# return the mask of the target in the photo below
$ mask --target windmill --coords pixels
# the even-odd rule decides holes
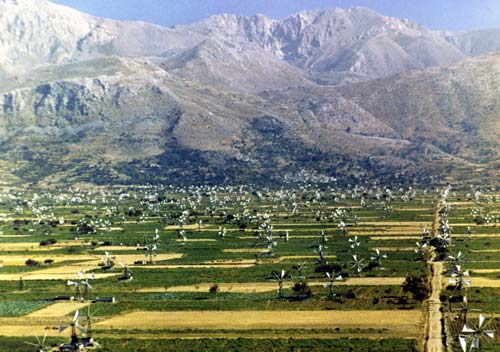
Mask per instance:
[[[335,295],[333,291],[334,289],[334,285],[336,281],[342,281],[343,279],[342,275],[333,271],[331,272],[325,272],[326,277],[328,278],[329,282],[324,284],[324,288],[329,287],[329,293],[328,297],[332,299]]]
[[[70,324],[71,330],[71,338],[70,343],[72,347],[77,347],[75,348],[81,349],[76,329],[79,326],[78,323],[80,312],[78,309],[75,313],[73,318]],[[66,330],[67,326],[63,326],[59,329],[61,333],[65,330]]]
[[[471,240],[473,232],[470,226],[467,226],[465,232],[465,236],[467,236],[467,239],[470,240]]]
[[[349,240],[348,240],[351,244],[350,246],[354,251],[359,247],[361,243],[358,239],[358,238],[357,234],[354,238],[349,238]]]
[[[417,259],[421,260],[425,259],[425,256],[427,252],[427,243],[417,242],[416,243],[417,247],[415,250],[416,256],[417,254]]]
[[[319,265],[326,264],[328,263],[326,257],[327,253],[324,250],[328,248],[327,245],[328,240],[324,230],[323,229],[320,235],[320,244],[315,247],[313,247],[314,249],[314,253],[318,255],[320,257],[316,260]]]
[[[387,259],[387,254],[382,254],[379,249],[375,249],[375,253],[370,257],[371,260],[377,263],[377,267],[381,269],[383,268],[382,265],[382,259]]]
[[[276,245],[277,247],[277,242],[273,240],[273,238],[272,234],[270,234],[266,236],[265,239],[268,250],[268,254],[269,256],[273,256],[274,255],[273,250]]]
[[[317,264],[322,265],[322,264],[326,264],[328,263],[326,258],[327,254],[325,251],[325,250],[327,247],[325,245],[321,244],[314,249],[314,253],[318,255]]]
[[[86,300],[88,299],[88,295],[89,291],[93,288],[89,281],[90,280],[95,278],[94,273],[88,274],[84,274],[82,271],[78,272],[79,280],[76,281],[70,280],[67,281],[67,286],[74,286],[75,288],[75,299]],[[83,287],[83,296],[81,293],[81,287]]]
[[[274,255],[274,247],[276,247],[278,243],[274,239],[272,233],[263,236],[259,236],[259,241],[263,241],[261,242],[253,244],[253,248],[261,247],[265,247],[269,250],[265,253],[261,253],[270,257]],[[260,261],[259,260],[259,253],[255,254],[256,262]]]
[[[35,334],[35,337],[37,341],[37,343],[25,342],[25,344],[29,345],[34,346],[37,348],[37,352],[48,352],[48,350],[45,344],[46,339],[48,332],[47,328],[45,331],[44,337],[41,339],[37,336]]]
[[[282,300],[284,299],[283,288],[283,281],[291,278],[291,275],[284,270],[281,270],[281,272],[276,272],[274,271],[272,272],[273,280],[278,282],[278,295],[280,300]]]
[[[89,308],[86,320],[86,328],[79,325],[80,312],[81,311],[77,310],[70,324],[71,330],[71,337],[69,343],[60,345],[59,351],[79,351],[98,348],[99,344],[93,340],[92,336],[92,330],[90,312],[90,305]],[[62,332],[67,329],[67,326],[61,326],[58,331]],[[85,337],[79,337],[77,333],[77,328],[81,333],[85,334]]]
[[[463,271],[460,265],[456,265],[451,275],[453,277],[448,280],[450,284],[455,286],[455,290],[456,288],[459,292],[459,295],[462,296],[462,290],[470,286],[472,281],[467,279],[470,275],[468,271],[468,270]]]
[[[179,229],[178,232],[177,236],[182,243],[180,244],[184,245],[187,240],[186,234],[185,230],[181,229]]]
[[[118,264],[122,267],[123,271],[122,276],[121,276],[117,279],[120,281],[132,281],[133,279],[133,272],[126,266],[125,266],[123,262],[121,262]]]
[[[111,257],[109,252],[105,251],[105,257],[101,258],[101,263],[103,263],[103,266],[100,268],[103,270],[111,270],[114,266],[114,262],[115,264],[116,257],[112,256]]]
[[[347,234],[346,225],[344,221],[342,219],[338,225],[339,232],[341,235],[345,235]]]
[[[460,312],[458,316],[456,316],[456,321],[458,322],[459,326],[458,331],[460,331],[464,325],[467,325],[468,321],[468,313],[472,311],[476,311],[478,312],[481,310],[477,309],[473,309],[469,308],[466,295],[464,297],[460,307],[458,308],[453,308],[449,310],[456,312]]]
[[[289,231],[287,230],[286,229],[285,233],[281,233],[279,236],[280,238],[284,238],[284,241],[287,242],[288,242],[290,237],[289,235]]]
[[[153,258],[157,255],[156,251],[158,250],[158,242],[160,238],[159,234],[157,229],[155,230],[155,234],[153,237],[151,242],[146,244],[142,249],[146,251],[145,256],[149,258],[149,264],[153,264]],[[184,234],[184,230],[180,230],[178,235],[182,234],[182,237],[185,242],[187,239]]]
[[[465,262],[465,259],[461,251],[460,251],[455,255],[450,255],[449,254],[448,259],[452,265],[452,272],[457,270],[456,268],[461,265]]]
[[[436,237],[437,243],[436,249],[437,248],[443,250],[447,249],[450,245],[451,247],[451,237],[448,232],[447,234],[445,231],[445,233],[439,234],[437,238]]]
[[[473,349],[480,351],[483,340],[487,338],[494,339],[495,334],[494,330],[488,328],[491,322],[491,320],[485,324],[485,317],[480,313],[479,318],[478,325],[471,328],[464,324],[463,328],[459,337],[459,342],[463,352],[471,351]]]
[[[85,323],[85,327],[84,327],[77,325],[77,327],[84,335],[85,333],[85,338],[80,338],[80,343],[81,343],[86,347],[90,347],[90,345],[97,346],[95,345],[99,345],[93,340],[92,335],[92,321],[91,316],[95,314],[98,310],[94,311],[91,315],[91,307],[89,304],[87,311],[87,313]]]
[[[300,283],[301,282],[305,282],[306,280],[306,278],[304,274],[302,273],[306,270],[306,266],[307,262],[302,262],[302,263],[293,267],[293,268],[297,273],[298,274],[297,277]]]
[[[427,227],[428,226],[424,226],[422,233],[422,241],[426,243],[431,240],[431,234]]]
[[[68,280],[67,282],[67,286],[74,286],[75,290],[75,299],[79,299],[80,295],[80,282],[76,281]]]
[[[227,231],[225,227],[219,227],[218,236],[220,239],[224,239],[227,233]]]
[[[352,255],[353,259],[351,268],[353,269],[354,273],[355,276],[359,276],[362,271],[364,266],[363,263],[364,259],[360,259],[357,254],[353,254],[355,255]]]

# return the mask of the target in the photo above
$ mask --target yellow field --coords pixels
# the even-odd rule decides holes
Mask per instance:
[[[469,270],[474,274],[474,273],[483,274],[496,273],[500,273],[500,269],[471,269],[473,270]]]
[[[65,242],[60,242],[50,246],[40,246],[38,242],[29,242],[7,243],[0,243],[0,251],[17,251],[28,250],[47,251],[74,246],[88,246],[91,244],[80,241],[63,241]],[[18,235],[14,237],[19,237]]]
[[[28,253],[24,255],[11,255],[2,257],[2,262],[4,266],[17,266],[24,265],[27,259],[33,259],[39,262],[43,263],[44,260],[49,259],[54,260],[54,264],[70,261],[76,261],[84,263],[85,262],[99,260],[97,256],[93,256],[85,254],[83,255],[51,255],[49,254],[44,256],[38,255],[30,255]]]
[[[241,330],[264,329],[295,329],[302,328],[306,329],[356,328],[384,328],[401,333],[402,335],[410,337],[418,335],[423,313],[419,311],[402,311],[398,310],[386,311],[379,311],[365,310],[363,311],[191,311],[157,312],[135,312],[111,318],[94,325],[100,329],[142,329],[146,330],[157,329],[216,329]]]
[[[396,251],[412,251],[417,247],[375,247],[381,251],[385,252]]]
[[[89,306],[89,303],[67,302],[62,302],[60,303],[56,303],[27,315],[27,317],[35,318],[56,317],[63,317],[71,313]]]
[[[78,273],[64,273],[58,274],[36,273],[23,273],[22,276],[23,280],[28,281],[63,280],[61,281],[71,280],[75,280],[79,278]],[[0,281],[15,281],[19,280],[20,274],[0,274]],[[119,273],[95,273],[95,279],[100,279],[107,278],[119,275]]]
[[[190,268],[196,269],[213,268],[247,268],[255,266],[255,261],[251,261],[253,262],[252,264],[238,263],[240,262],[221,264],[214,263],[200,264],[172,264],[160,265],[142,266],[138,267],[143,267],[149,269],[167,269]]]
[[[198,224],[187,224],[189,225],[184,225],[183,228],[185,230],[196,230],[200,227],[199,226]],[[180,229],[180,226],[178,225],[171,225],[163,227],[166,230],[175,230]],[[205,227],[202,223],[201,229],[204,229]]]
[[[407,240],[411,239],[413,240],[417,240],[421,239],[421,236],[370,236],[370,239],[376,241],[380,241],[403,240]]]
[[[269,252],[269,249],[265,248],[264,249],[260,248],[242,248],[238,249],[224,249],[223,252],[228,253],[264,253]]]
[[[471,279],[472,283],[471,286],[474,287],[485,287],[500,288],[500,280],[498,279],[494,279],[483,277],[472,277]]]
[[[259,293],[275,291],[277,290],[278,286],[276,282],[268,281],[270,282],[252,283],[218,283],[219,292],[250,293]],[[402,285],[405,279],[403,278],[393,278],[375,277],[373,278],[361,277],[359,278],[350,278],[345,281],[336,282],[335,285],[340,286],[373,286],[382,285],[397,286]],[[212,283],[202,283],[194,285],[177,286],[169,287],[156,287],[140,289],[139,292],[208,292],[210,288],[215,284]],[[326,282],[307,282],[311,286],[320,286],[328,283]],[[286,289],[289,289],[295,284],[291,282],[284,282],[282,286]]]

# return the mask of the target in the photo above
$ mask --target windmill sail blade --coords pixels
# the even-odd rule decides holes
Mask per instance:
[[[462,330],[463,333],[474,333],[475,331],[475,330],[468,328],[465,324]]]
[[[481,313],[479,316],[479,328],[481,328],[484,323],[485,319],[483,315]]]
[[[477,337],[473,340],[472,345],[474,348],[479,350],[480,346],[480,339],[481,338]]]
[[[494,339],[495,334],[493,330],[488,330],[490,331],[485,331],[486,336],[491,337],[489,338]]]
[[[37,344],[29,342],[24,342],[25,344],[37,347],[40,347],[40,344]]]
[[[463,352],[467,352],[467,344],[466,337],[462,336],[459,337],[459,341],[462,351]]]

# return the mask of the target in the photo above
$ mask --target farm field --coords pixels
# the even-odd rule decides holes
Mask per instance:
[[[72,332],[80,338],[91,336],[100,344],[103,351],[211,350],[226,351],[301,351],[460,351],[459,335],[471,343],[473,337],[462,334],[464,318],[474,330],[480,314],[486,318],[485,332],[494,331],[496,337],[480,336],[482,351],[497,351],[500,308],[500,193],[494,190],[417,189],[304,187],[290,190],[260,190],[247,187],[197,187],[183,188],[144,186],[57,191],[35,190],[6,190],[0,194],[0,295],[0,351],[36,351],[36,336],[47,335],[46,350],[70,340]]]

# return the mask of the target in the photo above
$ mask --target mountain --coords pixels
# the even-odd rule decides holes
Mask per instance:
[[[355,73],[371,78],[390,75],[407,70],[457,62],[467,57],[457,47],[445,39],[441,33],[430,31],[409,20],[403,20],[382,16],[368,9],[358,8],[307,11],[280,21],[272,20],[262,15],[257,15],[249,18],[235,15],[226,15],[214,16],[203,22],[194,25],[177,27],[180,32],[189,32],[212,37],[230,38],[231,42],[246,43],[254,43],[274,55],[299,68],[313,72],[346,72]]]
[[[495,53],[500,51],[500,29],[485,29],[483,30],[477,30],[465,31],[454,33],[444,33],[445,39],[453,45],[459,48],[465,55],[474,56]]]
[[[69,183],[85,182],[102,183],[172,182],[177,183],[230,183],[245,182],[269,184],[337,178],[350,182],[366,179],[381,179],[398,182],[428,181],[435,177],[476,178],[475,170],[483,170],[481,176],[494,179],[499,159],[499,86],[500,59],[498,55],[473,56],[497,50],[494,35],[484,37],[474,32],[462,33],[432,32],[410,21],[385,17],[363,8],[325,10],[306,12],[278,21],[259,15],[248,17],[229,15],[214,16],[197,24],[167,28],[145,23],[100,19],[42,0],[0,0],[0,157],[0,169],[4,182]]]
[[[16,74],[29,71],[32,67],[47,64],[59,64],[113,55],[132,57],[151,56],[156,56],[174,48],[189,48],[204,40],[194,35],[183,34],[170,29],[146,23],[108,20],[90,16],[64,6],[54,4],[44,0],[0,0],[0,54],[0,65],[5,71]]]
[[[230,91],[245,93],[257,93],[264,90],[275,89],[292,86],[311,86],[315,84],[305,72],[281,60],[272,54],[248,43],[234,43],[221,39],[207,39],[195,47],[170,56],[167,60],[160,60],[160,66],[170,73],[187,80]]]

